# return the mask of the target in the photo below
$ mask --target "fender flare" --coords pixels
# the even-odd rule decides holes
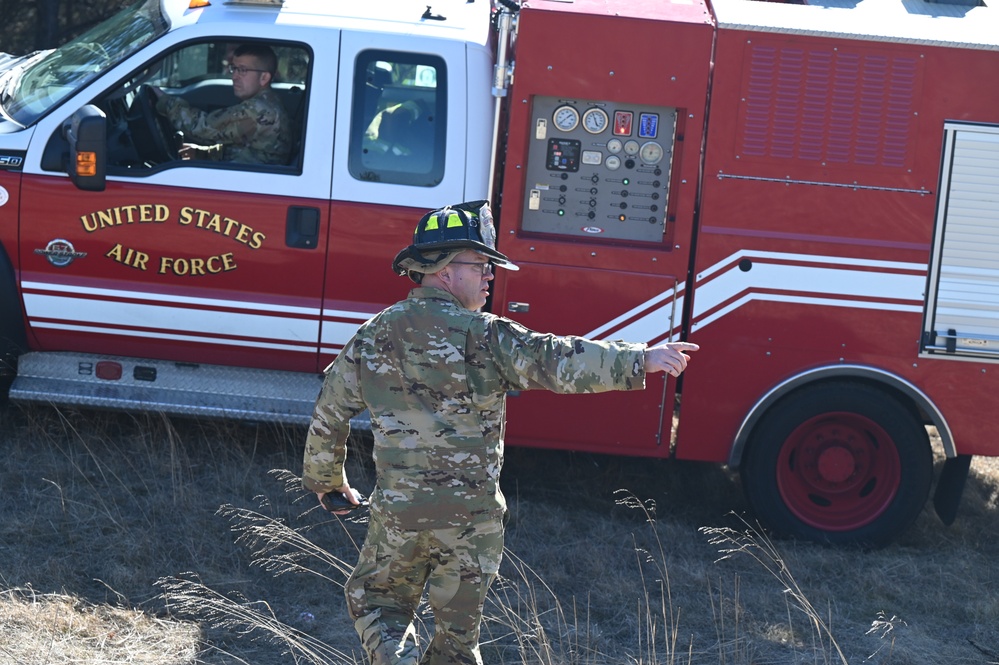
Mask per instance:
[[[750,410],[739,427],[729,455],[728,466],[733,469],[738,469],[749,437],[757,423],[774,403],[794,390],[807,384],[841,378],[849,378],[858,379],[888,387],[907,399],[918,409],[926,413],[939,432],[947,459],[958,457],[951,430],[944,416],[928,396],[912,383],[901,377],[879,368],[861,365],[837,365],[816,368],[803,372],[784,381],[773,388],[757,401]]]

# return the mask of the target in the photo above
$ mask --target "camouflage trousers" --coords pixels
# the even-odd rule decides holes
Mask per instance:
[[[482,665],[478,644],[482,611],[488,589],[498,572],[503,550],[503,527],[499,520],[484,521],[467,527],[425,530],[401,530],[385,525],[376,513],[372,512],[367,536],[357,564],[345,587],[348,610],[372,665]],[[435,634],[421,659],[417,634],[413,621],[425,588],[434,617]]]

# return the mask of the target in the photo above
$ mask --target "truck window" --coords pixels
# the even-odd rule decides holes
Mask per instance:
[[[116,175],[140,174],[160,166],[183,167],[186,159],[197,159],[199,167],[211,162],[225,168],[291,167],[300,168],[298,152],[304,137],[305,98],[308,88],[310,52],[304,45],[245,43],[228,38],[188,44],[161,57],[134,74],[96,103],[107,115],[108,155],[108,173]],[[261,45],[275,56],[275,70],[268,80],[259,76],[261,69],[244,67],[232,73],[230,68],[239,49],[259,54]],[[247,88],[235,89],[235,77],[253,79],[252,94],[247,96]],[[253,99],[253,113],[239,114],[240,104]],[[269,126],[262,130],[258,118],[266,118]]]
[[[440,182],[444,173],[446,125],[446,66],[440,57],[422,54],[370,50],[359,53],[355,66],[348,165],[351,175],[358,180],[432,187]]]
[[[69,96],[167,31],[168,25],[156,0],[148,0],[132,5],[112,18],[56,49],[29,54],[8,65],[0,78],[0,111],[24,127],[31,125]]]

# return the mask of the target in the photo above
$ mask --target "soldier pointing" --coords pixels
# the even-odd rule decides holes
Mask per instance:
[[[475,201],[430,212],[419,221],[412,244],[397,255],[392,269],[416,282],[408,297],[365,322],[328,369],[305,444],[303,484],[323,501],[330,495],[356,506],[360,500],[343,473],[350,419],[367,409],[371,416],[376,474],[368,533],[357,564],[345,587],[348,609],[372,665],[469,665],[482,663],[478,643],[484,598],[499,569],[503,548],[503,515],[507,507],[499,483],[503,456],[506,392],[542,388],[562,394],[644,389],[646,374],[663,371],[678,377],[697,345],[681,342],[649,347],[641,343],[599,341],[534,332],[509,319],[480,311],[486,301],[494,266],[517,271],[518,267],[495,248],[496,235],[487,201]],[[427,586],[437,631],[421,660],[412,620]]]

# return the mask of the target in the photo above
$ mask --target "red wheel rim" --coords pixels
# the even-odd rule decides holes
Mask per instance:
[[[854,413],[839,412],[822,414],[803,423],[792,432],[782,447],[778,458],[777,477],[778,489],[785,504],[794,515],[809,526],[826,531],[844,531],[857,529],[873,522],[887,509],[896,495],[901,481],[901,465],[896,445],[882,427],[869,418]]]

